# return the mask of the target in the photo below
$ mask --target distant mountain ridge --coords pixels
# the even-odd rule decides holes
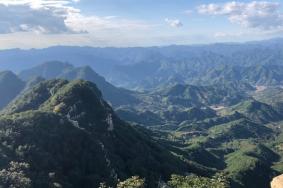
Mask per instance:
[[[49,61],[51,62],[47,62],[40,65],[27,70],[24,70],[19,73],[19,77],[24,80],[26,80],[26,81],[36,77],[41,77],[47,79],[53,79],[57,77],[67,71],[74,68],[72,64],[56,61]]]
[[[219,83],[221,81],[234,81],[247,82],[254,85],[263,85],[267,86],[276,85],[283,85],[283,63],[280,65],[257,65],[245,67],[236,66],[232,67],[230,66],[226,66],[219,68],[215,68],[211,69],[201,78],[201,82]]]
[[[243,114],[255,122],[262,123],[276,122],[277,121],[283,120],[283,114],[275,108],[270,105],[254,100],[248,100],[231,107],[230,106],[230,110],[239,112]]]
[[[277,78],[278,74],[274,70],[274,66],[283,66],[283,39],[278,38],[276,39],[263,41],[242,43],[223,43],[207,45],[201,45],[181,46],[175,45],[162,47],[110,48],[80,47],[57,46],[44,49],[40,49],[22,50],[18,49],[4,50],[0,51],[0,70],[12,70],[17,72],[34,67],[43,62],[58,60],[56,61],[68,62],[76,66],[90,66],[99,74],[115,85],[128,88],[143,89],[155,88],[161,85],[176,84],[183,80],[183,84],[207,84],[211,79],[215,81],[214,77],[209,77],[201,82],[200,78],[207,74],[207,70],[219,69],[224,66],[232,67],[240,67],[247,68],[242,74],[238,75],[254,84],[264,84],[268,83],[277,84],[281,84],[282,80],[282,74],[280,79]],[[262,73],[263,70],[256,69],[256,73],[249,72],[249,69],[253,70],[254,66],[263,67],[260,69],[270,69],[272,73]],[[261,79],[257,79],[257,75],[269,75]],[[244,72],[250,74],[245,77]],[[230,70],[225,70],[224,74]]]
[[[87,66],[79,67],[75,67],[70,64],[57,61],[50,61],[52,62],[47,62],[30,69],[25,70],[19,73],[19,77],[24,80],[28,80],[32,78],[39,77],[46,79],[53,79],[60,78],[70,80],[76,80],[80,79],[90,81],[96,84],[98,88],[102,91],[103,95],[108,102],[115,106],[119,105],[126,104],[134,103],[138,101],[133,95],[133,92],[125,89],[115,87],[104,79],[104,78],[95,72],[91,67]]]
[[[20,93],[23,88],[24,90],[25,85],[26,84],[13,73],[9,71],[3,71],[5,72],[0,72],[0,109],[2,109],[4,107]]]

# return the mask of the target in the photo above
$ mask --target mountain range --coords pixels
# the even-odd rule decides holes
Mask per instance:
[[[0,87],[6,92],[2,93],[3,95],[2,100],[0,104],[0,109],[6,105],[13,99],[23,90],[25,86],[30,87],[27,85],[35,85],[36,83],[45,79],[47,80],[50,79],[60,78],[68,80],[76,80],[80,79],[90,81],[96,84],[103,94],[105,98],[111,105],[116,106],[125,105],[138,102],[138,99],[133,96],[134,92],[121,88],[116,87],[106,81],[103,77],[99,75],[88,66],[82,67],[75,67],[69,64],[61,62],[47,62],[35,67],[21,72],[17,76],[14,72],[6,71],[0,73]]]
[[[56,60],[64,62],[68,62],[76,66],[90,66],[99,74],[106,78],[112,84],[132,89],[148,89],[166,85],[179,83],[194,84],[200,84],[204,85],[220,79],[244,80],[252,84],[268,84],[272,83],[273,85],[282,84],[282,68],[283,50],[282,48],[283,40],[280,38],[265,41],[241,43],[223,43],[207,45],[177,46],[134,48],[107,48],[77,47],[57,46],[44,49],[38,49],[22,50],[18,49],[4,50],[0,51],[0,70],[10,70],[17,72],[34,67],[44,62],[52,61]],[[215,77],[218,73],[223,76]]]
[[[283,99],[282,91],[283,71],[282,67],[283,45],[282,38],[266,41],[242,43],[232,43],[207,45],[129,48],[55,47],[44,49],[21,50],[17,49],[0,51],[0,91],[0,187],[19,187],[24,188],[43,187],[103,187],[148,188],[168,186],[172,188],[194,187],[203,188],[268,188],[272,178],[283,173]]]

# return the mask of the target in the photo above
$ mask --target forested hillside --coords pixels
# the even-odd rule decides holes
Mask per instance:
[[[36,62],[36,55],[27,68],[18,72],[4,71],[0,73],[0,159],[0,185],[4,187],[22,187],[26,188],[49,187],[87,187],[150,188],[166,186],[173,188],[195,187],[202,188],[268,188],[273,177],[283,173],[283,124],[282,63],[280,58],[282,54],[281,40],[239,44],[221,44],[198,46],[174,46],[155,48],[95,48],[57,47],[42,50],[57,54],[62,50],[91,55],[97,61],[108,62],[104,65],[90,62],[91,58],[81,62],[81,56],[76,55],[75,63],[56,60],[40,63]],[[0,52],[0,61],[4,56],[5,52]],[[19,51],[25,54],[31,51]],[[41,50],[34,50],[35,55]]]

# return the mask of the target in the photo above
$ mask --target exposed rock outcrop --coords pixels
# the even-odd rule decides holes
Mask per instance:
[[[283,174],[274,178],[273,179],[271,183],[271,188],[283,188]]]

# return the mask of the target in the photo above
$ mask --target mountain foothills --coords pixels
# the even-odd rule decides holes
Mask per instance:
[[[55,47],[41,50],[10,50],[0,52],[0,67],[10,68],[15,72],[5,71],[0,73],[0,186],[5,187],[85,187],[152,188],[159,187],[182,188],[187,187],[210,188],[269,188],[272,178],[283,173],[283,39],[274,40],[241,44],[218,44],[203,46],[179,46],[140,48],[111,48]],[[20,58],[27,62],[27,69],[23,70],[18,69]],[[37,64],[41,60],[50,60],[49,57],[59,60]],[[13,57],[14,51],[20,55]]]

